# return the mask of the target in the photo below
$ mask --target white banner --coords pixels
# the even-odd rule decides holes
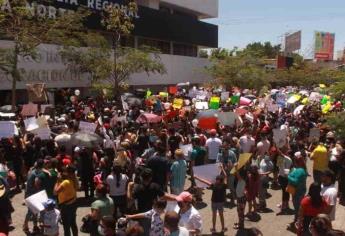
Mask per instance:
[[[97,127],[98,126],[94,123],[87,122],[81,121],[80,121],[79,125],[79,129],[82,131],[92,133],[94,133]]]

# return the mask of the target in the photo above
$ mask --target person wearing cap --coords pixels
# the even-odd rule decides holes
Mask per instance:
[[[313,151],[310,156],[310,159],[313,160],[313,176],[314,182],[322,183],[321,182],[321,180],[322,172],[328,169],[329,160],[328,153],[327,149],[323,143],[319,143],[319,144]]]
[[[338,190],[337,189],[335,186],[335,181],[336,179],[334,174],[331,170],[327,170],[323,172],[321,179],[322,183],[322,187],[321,194],[326,201],[330,206],[331,208],[329,214],[328,214],[331,221],[334,221],[335,219],[335,215],[337,199]]]
[[[209,137],[206,141],[205,147],[206,145],[208,156],[208,163],[215,163],[217,159],[218,154],[221,146],[222,146],[222,140],[216,137],[217,133],[218,132],[214,129],[211,129],[210,132],[210,139]]]
[[[175,160],[171,166],[170,169],[171,173],[170,180],[170,187],[171,193],[177,195],[183,192],[185,184],[187,168],[187,164],[184,158],[184,154],[182,150],[178,148],[175,152]]]
[[[59,222],[61,217],[60,215],[60,211],[54,207],[57,205],[53,199],[48,199],[47,201],[43,203],[44,209],[40,214],[40,220],[41,224],[40,225],[42,229],[43,227],[43,232],[44,236],[58,236],[59,234]]]
[[[191,193],[187,192],[183,192],[177,196],[176,200],[180,209],[179,213],[180,217],[179,226],[184,227],[189,231],[190,235],[197,235],[201,234],[202,230],[202,219],[200,214],[198,210],[194,208],[192,204],[193,198]]]

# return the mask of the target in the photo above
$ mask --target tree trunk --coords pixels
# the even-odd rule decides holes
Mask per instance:
[[[13,113],[16,109],[16,102],[17,104],[16,95],[16,89],[17,81],[21,80],[20,79],[20,76],[18,70],[18,59],[19,49],[17,44],[15,44],[14,52],[13,56],[14,58],[12,68],[12,72],[11,74],[12,78],[11,101],[11,108]]]
[[[117,47],[120,40],[120,36],[115,33],[114,32],[113,42],[113,46],[112,44],[113,50],[113,74],[112,72],[113,80],[114,84],[112,85],[114,86],[113,89],[114,97],[115,101],[120,101],[120,97],[119,92],[120,91],[119,86],[118,78],[117,73]]]

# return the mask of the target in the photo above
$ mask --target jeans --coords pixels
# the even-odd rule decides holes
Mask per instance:
[[[282,203],[287,202],[289,202],[290,196],[288,192],[286,192],[286,188],[288,184],[288,179],[287,177],[279,176],[278,179],[282,192]]]
[[[296,222],[298,218],[298,214],[301,202],[305,194],[305,192],[300,192],[296,191],[296,192],[292,199],[293,204],[295,212],[294,212],[295,214],[294,218],[294,222]]]
[[[61,216],[64,232],[64,236],[71,236],[71,230],[73,235],[74,236],[78,236],[78,228],[76,222],[76,214],[77,208],[76,203],[71,203],[73,204],[61,204],[60,206]]]

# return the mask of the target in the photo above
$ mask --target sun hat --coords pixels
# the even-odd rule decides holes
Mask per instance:
[[[192,202],[192,200],[193,198],[191,193],[185,191],[181,193],[176,197],[176,201],[179,202]]]

